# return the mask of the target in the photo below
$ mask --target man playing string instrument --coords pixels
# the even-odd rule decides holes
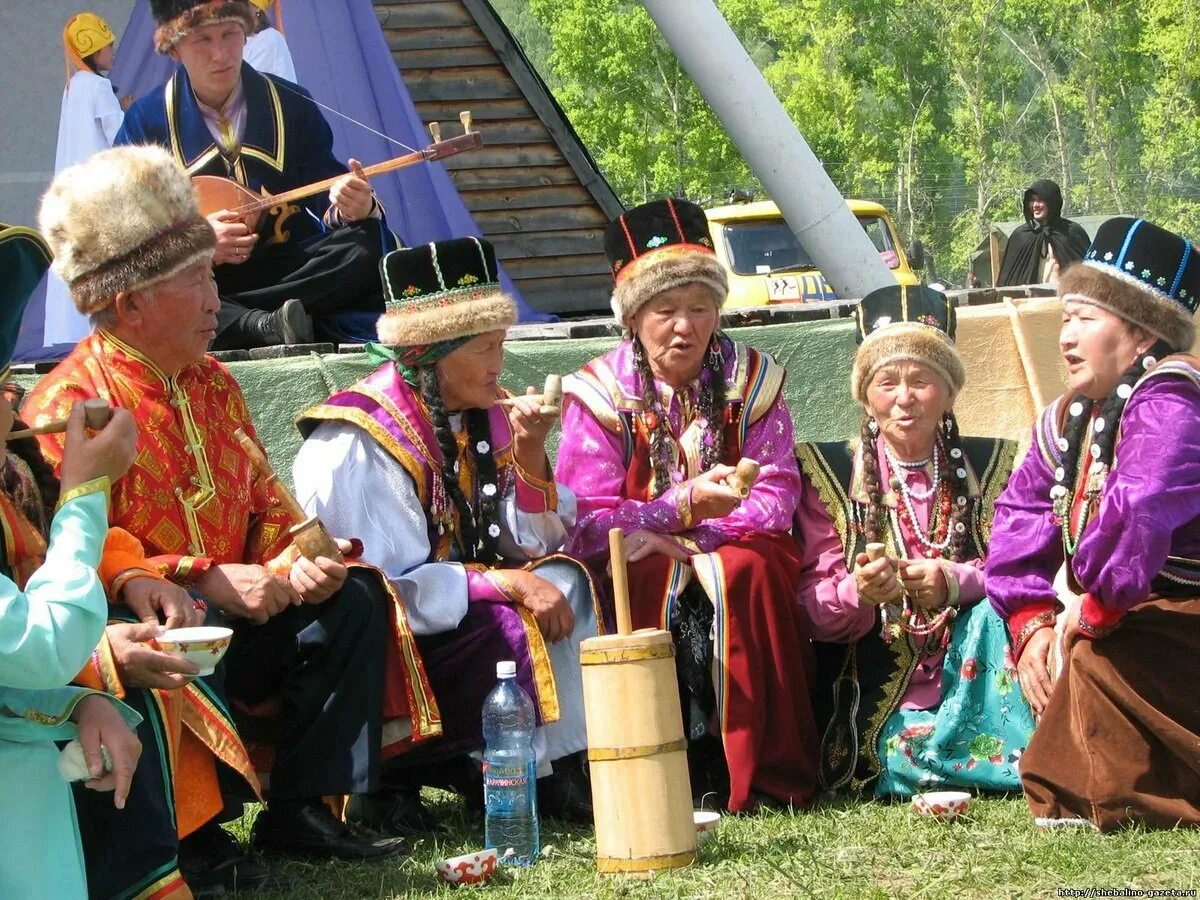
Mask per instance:
[[[340,175],[328,193],[270,209],[262,229],[255,233],[229,209],[207,216],[218,237],[214,265],[221,305],[213,350],[312,341],[315,336],[338,340],[371,335],[369,327],[384,309],[377,270],[382,253],[394,246],[379,204],[355,160],[349,160],[353,174],[332,155],[332,131],[306,90],[274,76],[260,74],[243,61],[244,44],[256,27],[255,10],[247,0],[152,0],[157,49],[181,63],[181,69],[164,85],[139,100],[130,109],[115,144],[158,144],[168,148],[188,174],[227,177],[256,193],[276,194]]]

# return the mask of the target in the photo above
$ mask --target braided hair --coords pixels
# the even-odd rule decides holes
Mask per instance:
[[[704,431],[700,460],[701,470],[706,471],[722,461],[725,449],[724,418],[726,398],[725,363],[721,342],[722,333],[714,332],[701,368],[699,410],[704,423]],[[653,496],[660,496],[672,485],[671,472],[674,456],[668,418],[642,343],[636,334],[630,334],[634,366],[639,379],[641,392],[647,407],[651,446],[650,454],[653,470]]]
[[[444,489],[454,505],[457,515],[457,538],[465,562],[495,563],[499,557],[499,511],[500,495],[495,458],[491,450],[491,434],[487,411],[475,409],[465,411],[463,418],[468,437],[466,455],[474,463],[477,484],[498,485],[495,492],[469,499],[462,490],[458,477],[460,464],[466,462],[460,458],[458,445],[442,397],[436,366],[429,365],[418,368],[418,383],[421,397],[429,412],[434,431],[443,459],[440,475]],[[476,448],[484,441],[489,446],[488,452],[477,452]]]
[[[22,513],[44,537],[48,537],[49,529],[60,494],[60,484],[50,465],[43,456],[36,438],[30,437],[11,441],[7,445],[8,452],[3,465],[2,488]],[[23,462],[33,476],[32,484],[21,472]],[[13,430],[24,429],[26,425],[16,418],[13,423]]]

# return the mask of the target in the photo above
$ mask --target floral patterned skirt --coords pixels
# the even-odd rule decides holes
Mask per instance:
[[[962,611],[955,621],[943,666],[940,705],[924,710],[897,708],[880,731],[878,751],[882,769],[875,790],[877,796],[907,796],[927,790],[956,789],[1020,792],[1021,786],[1018,764],[1034,729],[1034,719],[1018,683],[1005,624],[985,599]]]

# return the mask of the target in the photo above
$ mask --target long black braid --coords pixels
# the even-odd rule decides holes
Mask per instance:
[[[60,494],[60,484],[50,465],[43,457],[36,437],[30,437],[12,441],[7,444],[8,455],[3,466],[3,489],[17,507],[44,537],[48,538],[49,528]],[[19,460],[25,464],[33,475],[33,484],[21,476]],[[13,422],[12,430],[24,429],[26,425],[18,419]]]
[[[948,411],[942,419],[942,443],[946,456],[946,464],[943,468],[943,476],[949,483],[952,499],[949,525],[951,540],[946,552],[946,558],[960,562],[972,557],[967,548],[969,526],[968,519],[970,514],[969,487],[963,442],[956,417],[952,411]]]
[[[722,460],[725,448],[724,417],[726,397],[726,387],[724,373],[724,358],[719,332],[713,335],[702,366],[699,410],[706,423],[700,459],[701,471],[707,471]],[[653,496],[661,496],[672,484],[671,473],[674,457],[669,422],[641,341],[636,335],[631,335],[633,362],[638,375],[643,399],[650,417],[651,460],[654,474]]]
[[[873,427],[875,420],[869,415],[864,413],[860,431],[860,442],[862,458],[864,485],[867,501],[867,505],[860,526],[867,543],[881,542],[884,532],[883,507],[881,501],[884,492],[880,474],[880,470],[876,440],[878,433],[877,428]]]
[[[493,563],[498,557],[498,533],[499,485],[491,498],[484,493],[477,516],[474,506],[461,489],[458,478],[459,448],[446,411],[435,366],[424,366],[417,371],[421,397],[429,412],[434,431],[443,459],[441,470],[442,483],[456,510],[458,523],[456,536],[463,555],[463,561]],[[478,483],[496,484],[496,468],[491,446],[490,428],[486,411],[470,410],[463,416],[468,435],[467,453],[474,462]],[[476,453],[475,448],[483,440],[489,444],[489,453]]]
[[[1089,449],[1086,457],[1107,467],[1111,467],[1120,418],[1135,385],[1153,365],[1147,366],[1148,360],[1160,360],[1174,352],[1170,345],[1160,339],[1138,357],[1122,376],[1115,389],[1103,401],[1094,401],[1081,395],[1068,395],[1062,400],[1067,413],[1062,431],[1067,444],[1063,453],[1062,478],[1057,480],[1057,485],[1063,488],[1064,509],[1070,509],[1072,493],[1076,485],[1081,461],[1084,457],[1083,441],[1096,402],[1102,403],[1099,416],[1106,424],[1102,429],[1093,433],[1092,444],[1098,448],[1098,453]]]

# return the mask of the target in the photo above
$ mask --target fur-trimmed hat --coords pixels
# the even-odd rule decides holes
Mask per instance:
[[[1178,351],[1191,350],[1195,340],[1194,314],[1200,301],[1200,256],[1191,241],[1142,219],[1121,217],[1108,220],[1101,225],[1082,263],[1071,267],[1058,279],[1061,299],[1084,301],[1106,309],[1162,339]]]
[[[188,33],[198,27],[225,21],[235,21],[242,25],[247,36],[253,35],[257,29],[256,11],[247,0],[150,0],[151,10],[158,25],[154,35],[155,46],[159,53],[166,54]]]
[[[378,322],[377,330],[381,343],[397,347],[418,347],[469,337],[508,327],[515,323],[517,314],[515,302],[501,290],[495,251],[490,242],[474,237],[468,237],[397,250],[387,254],[381,262],[386,311]]]
[[[641,205],[621,215],[608,226],[605,235],[605,248],[616,284],[610,304],[618,324],[624,325],[642,306],[658,294],[687,283],[698,282],[710,288],[720,309],[728,294],[728,276],[713,250],[706,216],[701,208],[685,200],[665,199]]]
[[[170,278],[189,266],[212,257],[217,242],[209,222],[200,215],[192,183],[166,150],[156,146],[125,146],[103,151],[59,173],[42,199],[38,224],[54,254],[53,269],[69,286],[78,311],[89,316],[109,306],[119,292],[142,289]]]
[[[955,344],[956,314],[954,305],[944,294],[926,286],[892,285],[869,292],[855,309],[857,352],[852,373],[851,390],[856,400],[865,404],[867,388],[878,369],[895,362],[909,360],[924,363],[940,375],[954,394],[959,393],[965,383],[965,369]]]

